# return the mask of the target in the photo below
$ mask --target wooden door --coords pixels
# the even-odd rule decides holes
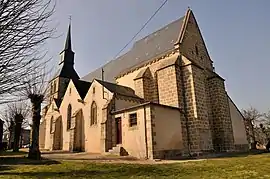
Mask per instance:
[[[116,143],[118,144],[122,144],[122,125],[121,118],[117,118],[115,119],[116,125]]]

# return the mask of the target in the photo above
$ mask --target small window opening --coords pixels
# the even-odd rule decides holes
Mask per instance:
[[[54,90],[52,91],[56,92],[56,81],[54,81]]]
[[[195,45],[195,50],[197,56],[199,53],[197,45]]]
[[[53,125],[54,121],[53,123],[53,117],[51,117],[50,126],[50,131],[52,134],[53,130]]]
[[[67,114],[67,129],[68,131],[71,127],[71,121],[72,115],[71,117],[72,113],[72,108],[70,104],[68,105]]]
[[[137,113],[131,113],[133,114],[129,114],[129,125],[130,127],[137,126]]]

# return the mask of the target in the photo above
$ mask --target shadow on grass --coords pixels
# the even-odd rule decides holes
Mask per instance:
[[[63,151],[41,151],[41,154],[62,154],[75,153],[80,153],[78,152]]]
[[[0,157],[3,156],[8,156],[21,155],[25,155],[29,152],[25,151],[14,152],[10,151],[0,151]]]
[[[249,156],[262,154],[265,153],[269,153],[265,150],[250,150],[252,151],[244,152],[233,152],[223,153],[217,154],[212,157],[208,157],[211,158],[228,158],[228,157],[230,158],[245,157]]]
[[[251,151],[243,152],[233,152],[215,153],[211,153],[199,156],[188,156],[184,157],[180,156],[175,158],[167,159],[168,160],[189,160],[206,159],[224,158],[232,158],[245,157],[249,156],[262,154],[266,153],[270,153],[268,151],[264,150],[249,150]]]
[[[103,169],[96,169],[98,168],[93,169],[89,168],[89,170],[85,169],[66,171],[63,172],[59,171],[51,172],[53,171],[42,171],[38,172],[38,171],[19,173],[21,172],[6,172],[0,173],[3,176],[13,176],[19,175],[25,177],[34,177],[41,178],[45,177],[52,178],[50,177],[59,178],[72,178],[76,177],[87,178],[91,175],[91,178],[98,178],[102,176],[102,178],[106,177],[111,178],[128,177],[127,178],[139,176],[147,177],[152,176],[161,177],[161,176],[165,177],[171,175],[165,170],[149,167],[145,168],[136,167],[118,168],[117,169],[108,167],[109,168]]]
[[[0,164],[0,173],[1,171],[12,170],[13,168],[9,166],[1,166]]]
[[[38,160],[34,160],[28,159],[28,158],[24,156],[19,156],[21,157],[0,157],[0,163],[0,167],[2,167],[1,165],[9,165],[7,166],[16,165],[45,165],[60,164],[60,162],[54,160],[46,159]]]
[[[109,157],[103,156],[105,157],[88,158],[83,158],[79,157],[81,158],[73,157],[63,157],[60,156],[56,157],[51,157],[51,159],[60,160],[65,160],[78,161],[76,160],[81,161],[138,161],[139,159],[131,157]]]

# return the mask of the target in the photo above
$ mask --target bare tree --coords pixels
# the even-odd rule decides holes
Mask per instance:
[[[53,36],[55,28],[49,28],[50,18],[55,10],[55,3],[51,0],[0,0],[0,104],[3,103],[12,101],[10,94],[20,91],[26,86],[25,81],[20,80],[25,78],[30,74],[32,74],[34,70],[39,63],[40,57],[44,55],[40,50],[40,48],[46,40]]]
[[[20,144],[20,140],[23,124],[24,120],[25,122],[27,117],[28,117],[29,111],[27,104],[24,102],[16,102],[18,103],[14,103],[8,104],[8,108],[10,115],[14,120],[15,125],[14,130],[13,152],[18,152],[19,150]]]
[[[14,119],[7,108],[6,107],[3,111],[2,109],[1,118],[4,122],[4,133],[7,132],[8,132],[9,137],[8,146],[9,149],[12,148],[12,139],[14,134],[13,130],[14,132],[15,123]]]
[[[244,120],[249,141],[251,145],[251,149],[256,149],[256,138],[255,131],[254,129],[256,124],[257,124],[261,121],[261,117],[263,116],[256,108],[252,107],[248,108],[250,109],[246,109],[242,110],[242,113],[245,119]]]
[[[31,103],[32,112],[32,121],[31,125],[32,129],[31,144],[29,150],[28,158],[40,160],[38,159],[41,159],[41,154],[39,148],[39,128],[41,120],[41,106],[47,97],[48,87],[48,80],[46,79],[48,76],[49,72],[45,70],[46,68],[45,63],[43,67],[44,68],[36,68],[34,73],[26,78],[25,83],[27,84],[23,90],[22,93],[23,96],[27,96]]]

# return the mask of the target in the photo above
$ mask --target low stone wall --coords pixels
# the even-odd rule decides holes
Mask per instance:
[[[175,159],[182,158],[183,156],[183,150],[161,150],[159,151],[153,151],[153,159]]]
[[[249,144],[236,144],[235,147],[235,151],[240,152],[244,152],[249,151]]]

